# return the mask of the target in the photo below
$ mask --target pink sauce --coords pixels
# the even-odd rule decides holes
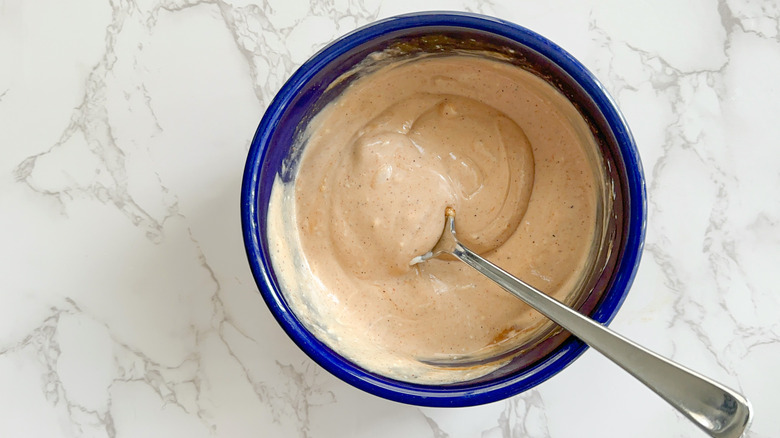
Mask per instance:
[[[454,360],[490,356],[522,343],[546,324],[546,319],[466,265],[455,261],[432,260],[410,267],[409,260],[430,250],[442,232],[445,206],[456,209],[458,239],[508,271],[564,302],[575,295],[593,260],[601,180],[594,159],[596,147],[587,125],[573,106],[546,82],[511,64],[481,57],[460,55],[392,63],[357,80],[310,122],[306,144],[294,184],[274,183],[268,233],[275,269],[296,312],[324,342],[369,370],[401,380],[425,383],[449,383],[477,377],[500,365],[446,369],[424,363],[419,360]]]

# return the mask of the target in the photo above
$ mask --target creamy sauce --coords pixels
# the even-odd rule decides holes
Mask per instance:
[[[272,190],[268,234],[275,271],[296,314],[330,347],[373,372],[406,381],[437,384],[464,381],[486,373],[501,365],[500,360],[480,367],[445,368],[424,362],[488,358],[528,340],[546,323],[546,319],[461,262],[434,260],[410,267],[409,260],[430,250],[443,231],[445,206],[456,209],[456,231],[461,241],[508,271],[563,302],[573,298],[591,267],[597,226],[600,179],[594,163],[595,144],[586,124],[571,104],[546,82],[513,65],[482,57],[461,55],[428,57],[393,63],[359,78],[317,115],[307,127],[305,148],[293,184],[277,180]]]

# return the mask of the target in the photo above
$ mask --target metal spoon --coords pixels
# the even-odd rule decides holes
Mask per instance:
[[[412,260],[409,264],[415,264],[447,253],[466,263],[513,294],[621,367],[651,389],[712,437],[721,438],[737,438],[741,436],[751,421],[752,409],[748,400],[738,393],[710,379],[669,360],[633,342],[579,313],[515,277],[468,249],[456,239],[454,223],[455,211],[449,207],[445,211],[445,225],[442,235],[431,251]]]

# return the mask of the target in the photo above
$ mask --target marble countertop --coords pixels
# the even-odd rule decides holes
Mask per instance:
[[[292,71],[315,51],[339,35],[379,18],[416,10],[420,1],[340,0],[307,2],[303,0],[116,0],[100,2],[7,0],[0,2],[0,376],[0,437],[551,437],[704,437],[703,433],[625,373],[592,350],[545,384],[505,401],[464,409],[431,409],[402,405],[368,395],[332,377],[299,351],[274,321],[257,291],[245,258],[239,223],[239,184],[250,141],[267,104]],[[612,327],[634,340],[743,392],[754,403],[755,415],[749,438],[780,437],[780,286],[780,5],[775,1],[525,2],[479,0],[425,3],[427,8],[467,10],[502,17],[541,33],[571,52],[596,74],[620,104],[637,140],[648,182],[649,216],[645,254],[633,287]]]

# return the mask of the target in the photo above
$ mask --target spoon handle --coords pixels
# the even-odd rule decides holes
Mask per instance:
[[[575,311],[515,277],[457,242],[451,253],[516,296],[624,369],[655,392],[711,436],[718,438],[737,438],[741,436],[751,420],[752,411],[749,401],[738,393],[710,379],[669,360],[639,345]]]

